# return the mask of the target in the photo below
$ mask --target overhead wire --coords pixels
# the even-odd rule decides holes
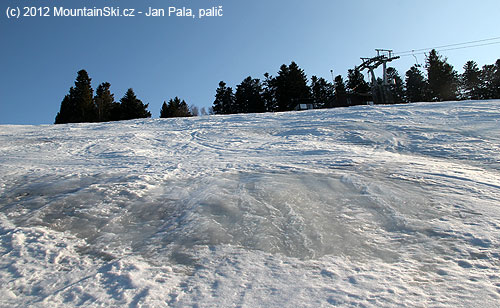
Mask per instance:
[[[409,56],[418,55],[424,54],[429,51],[435,49],[439,51],[446,51],[463,49],[491,45],[500,44],[500,40],[500,37],[491,38],[466,42],[445,45],[433,47],[428,48],[416,49],[400,52],[395,52],[394,54],[401,57]],[[476,43],[489,42],[489,43],[478,44]],[[491,42],[491,41],[499,40],[495,42]],[[453,48],[447,48],[451,46]]]

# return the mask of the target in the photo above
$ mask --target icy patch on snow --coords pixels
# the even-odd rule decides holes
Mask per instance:
[[[494,306],[500,299],[500,155],[499,102],[492,101],[369,107],[271,114],[202,117],[190,119],[138,120],[114,123],[31,126],[0,126],[0,305],[54,307],[75,306],[91,307],[110,306],[148,307],[223,306],[352,306],[378,307],[383,306]]]

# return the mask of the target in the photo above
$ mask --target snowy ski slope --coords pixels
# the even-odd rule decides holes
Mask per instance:
[[[371,106],[283,113],[200,117],[185,119],[150,119],[110,123],[30,126],[0,126],[0,307],[308,307],[498,307],[500,300],[500,101],[473,102],[424,103],[394,106]]]

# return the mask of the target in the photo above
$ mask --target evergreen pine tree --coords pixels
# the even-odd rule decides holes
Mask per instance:
[[[259,79],[252,79],[250,76],[245,79],[237,86],[235,96],[235,104],[237,109],[237,113],[256,113],[265,112],[266,110],[265,102],[261,95],[262,91],[262,87]]]
[[[311,76],[311,87],[312,99],[315,101],[317,108],[324,108],[331,107],[333,99],[334,93],[334,86],[323,78],[319,78],[316,76]]]
[[[464,66],[464,72],[461,76],[461,84],[463,91],[463,95],[465,99],[469,99],[476,100],[481,98],[481,82],[480,78],[481,72],[476,62],[472,61],[468,61]]]
[[[110,89],[110,85],[107,81],[99,85],[96,90],[96,95],[94,98],[94,100],[97,112],[97,121],[102,122],[107,121],[111,121],[114,117],[116,120],[117,116],[111,114],[112,111],[116,111],[116,103],[114,99],[114,94],[111,93]]]
[[[272,112],[277,111],[276,90],[276,80],[269,73],[265,73],[264,76],[265,78],[262,84],[262,97],[265,101],[266,111],[268,111]]]
[[[160,118],[168,118],[169,116],[169,111],[167,103],[164,101],[161,108],[160,113]]]
[[[97,120],[97,114],[93,99],[93,90],[91,86],[91,80],[85,70],[81,70],[77,73],[77,77],[75,82],[75,86],[70,88],[69,95],[66,95],[61,104],[61,108],[59,112],[56,116],[55,124],[68,123],[92,122]]]
[[[169,100],[167,104],[167,109],[166,118],[170,118],[177,117],[177,110],[180,108],[181,100],[177,97],[174,98]]]
[[[500,58],[495,64],[489,65],[484,65],[480,73],[480,95],[482,99],[500,99]]]
[[[494,87],[495,81],[495,71],[496,73],[495,65],[484,65],[481,70],[480,75],[480,95],[482,99],[493,99],[495,96],[494,90],[495,86]]]
[[[306,74],[304,72],[295,62],[291,62],[290,66],[282,65],[275,80],[277,109],[279,111],[288,111],[293,110],[298,102],[303,99],[309,99],[311,96]]]
[[[121,119],[126,120],[141,118],[147,118],[151,117],[151,113],[147,109],[150,104],[143,104],[143,102],[137,98],[132,88],[129,88],[123,98],[120,100],[121,104]]]
[[[335,99],[335,103],[334,107],[344,107],[348,106],[347,99],[347,92],[346,88],[345,83],[341,75],[339,75],[335,77],[334,81]]]
[[[422,102],[428,100],[427,89],[427,84],[424,76],[418,67],[414,64],[406,73],[406,77],[405,82],[406,86],[405,91],[405,95],[408,102]]]
[[[213,104],[213,110],[214,114],[228,114],[235,113],[235,100],[232,88],[231,87],[227,87],[225,82],[221,81],[217,90],[216,91],[215,100]]]
[[[404,93],[404,85],[403,81],[398,72],[395,68],[391,67],[387,67],[387,77],[394,100],[395,103],[401,103],[405,102]]]
[[[371,91],[370,85],[364,80],[363,74],[359,71],[358,67],[354,69],[349,69],[348,72],[347,88],[350,94],[363,94],[370,93]]]
[[[276,99],[277,111],[282,111],[293,110],[290,107],[290,100],[291,100],[289,91],[290,87],[288,83],[289,75],[290,75],[289,71],[289,67],[284,64],[280,68],[278,74],[275,78],[276,95]]]
[[[437,101],[457,100],[458,84],[458,76],[451,65],[447,63],[447,59],[441,57],[434,48],[426,58],[426,66],[428,78],[428,82],[432,100]]]
[[[96,120],[96,109],[93,100],[93,90],[91,86],[91,79],[88,74],[85,70],[80,70],[77,77],[73,91],[74,92],[71,96],[73,97],[76,108],[75,113],[77,122],[92,122]]]
[[[176,113],[176,116],[179,117],[191,117],[192,115],[189,108],[188,104],[183,100],[182,100]]]
[[[186,102],[177,97],[174,98],[169,100],[168,103],[163,102],[162,108],[160,112],[160,118],[186,117],[189,117],[193,115],[189,112],[189,108]]]
[[[371,86],[364,80],[364,76],[358,68],[350,69],[349,68],[348,73],[347,88],[349,100],[349,104],[354,105],[365,104],[367,101],[371,101],[373,99],[372,96]]]
[[[500,99],[500,59],[498,59],[495,64],[495,68],[494,70],[492,86],[493,90],[492,91],[494,100],[495,99]]]
[[[117,102],[113,102],[110,107],[108,115],[109,117],[109,121],[118,121],[123,120],[123,114],[121,106],[121,103]]]
[[[70,94],[66,95],[61,103],[60,110],[57,114],[55,120],[55,124],[58,124],[71,123],[72,111],[74,110],[74,106],[72,106],[72,101],[70,95],[68,95]]]

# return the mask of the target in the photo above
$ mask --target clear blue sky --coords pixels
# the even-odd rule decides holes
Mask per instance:
[[[100,82],[109,82],[117,100],[123,96],[127,88],[132,87],[140,99],[147,103],[154,118],[158,117],[162,102],[176,96],[200,107],[208,107],[212,105],[218,82],[222,80],[234,87],[246,77],[262,78],[264,72],[276,74],[280,66],[295,61],[309,76],[316,75],[331,80],[330,69],[345,77],[348,69],[360,64],[360,57],[374,56],[374,48],[386,48],[401,51],[500,37],[500,0],[471,1],[467,0],[353,0],[349,1],[321,0],[251,0],[2,0],[0,7],[0,124],[49,124],[53,122],[61,101],[73,84],[78,70],[86,69],[92,79],[94,90]],[[163,17],[36,17],[7,19],[6,12],[8,7],[35,6],[95,7],[111,6],[145,11],[149,6],[159,8],[187,6],[194,9],[223,5],[224,17],[202,19]],[[467,60],[475,60],[480,66],[494,63],[500,56],[500,44],[489,46],[442,52],[459,73]],[[402,76],[415,62],[414,57],[406,57],[393,63]],[[418,61],[423,64],[425,55],[418,55]]]

